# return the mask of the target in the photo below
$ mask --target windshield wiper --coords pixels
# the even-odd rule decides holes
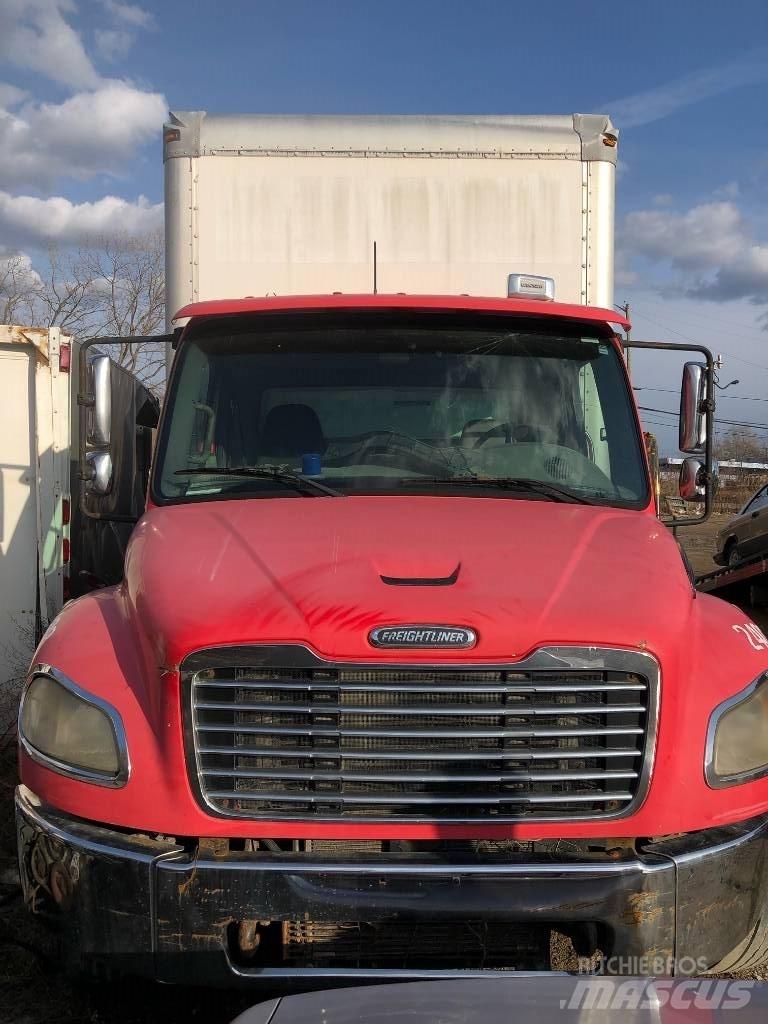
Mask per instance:
[[[312,496],[322,495],[345,498],[345,494],[309,477],[292,471],[284,467],[264,465],[256,467],[248,466],[224,467],[193,467],[175,471],[175,475],[196,475],[252,477],[262,479],[269,479],[292,486],[297,490]]]
[[[595,501],[568,489],[532,478],[506,477],[448,476],[446,477],[421,477],[403,478],[398,482],[404,486],[419,486],[425,484],[449,485],[461,487],[474,487],[482,489],[498,489],[536,493],[553,501],[594,505]]]

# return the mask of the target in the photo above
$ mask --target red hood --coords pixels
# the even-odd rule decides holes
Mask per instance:
[[[174,666],[190,651],[208,646],[255,642],[301,642],[325,657],[370,660],[375,654],[367,639],[370,628],[386,624],[429,623],[472,627],[479,637],[475,650],[455,653],[454,658],[514,660],[543,644],[598,644],[659,650],[678,640],[692,609],[692,589],[675,543],[667,529],[648,513],[540,501],[462,497],[368,497],[216,501],[152,509],[139,523],[130,543],[126,575],[128,602],[162,666]],[[459,566],[457,582],[446,586],[392,586],[380,577],[448,577]],[[434,660],[434,651],[409,652],[409,659]],[[402,651],[376,651],[375,657],[402,660]]]

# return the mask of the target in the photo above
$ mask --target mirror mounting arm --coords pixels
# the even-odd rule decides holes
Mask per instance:
[[[94,346],[128,346],[151,342],[170,344],[179,339],[179,329],[166,335],[119,337],[100,337],[87,339],[79,345],[79,392],[77,396],[77,402],[79,409],[79,424],[78,437],[79,487],[78,504],[79,512],[87,518],[105,521],[136,523],[137,517],[116,513],[95,511],[87,506],[87,483],[91,480],[93,475],[87,468],[87,411],[96,407],[95,395],[89,391],[87,352]]]
[[[705,435],[704,462],[700,479],[705,486],[703,515],[678,519],[671,524],[675,528],[681,526],[698,525],[708,519],[713,511],[714,497],[714,481],[715,477],[713,448],[714,438],[715,390],[715,363],[711,350],[704,346],[693,344],[681,344],[665,342],[622,339],[621,343],[624,348],[635,348],[649,350],[657,350],[698,353],[704,357],[705,395],[700,405],[705,418]]]

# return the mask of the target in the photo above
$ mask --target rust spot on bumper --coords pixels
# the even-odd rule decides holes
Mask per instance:
[[[626,924],[637,927],[651,924],[659,919],[663,912],[663,908],[659,904],[657,894],[648,892],[639,892],[630,895],[627,902],[627,906],[621,916]]]

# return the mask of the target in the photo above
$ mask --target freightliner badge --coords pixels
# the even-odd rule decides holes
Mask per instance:
[[[465,627],[425,624],[410,624],[408,625],[384,626],[375,628],[370,631],[368,638],[371,645],[378,648],[422,648],[455,649],[470,648],[475,645],[477,639],[475,631]]]

